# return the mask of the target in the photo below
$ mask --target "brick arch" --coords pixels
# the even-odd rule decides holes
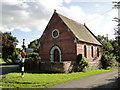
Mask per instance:
[[[59,62],[63,61],[62,60],[61,56],[62,58],[61,53],[61,49],[57,46],[53,46],[50,51],[50,61],[53,62],[55,61],[55,53],[56,51],[58,55],[59,53],[58,57],[59,55]]]

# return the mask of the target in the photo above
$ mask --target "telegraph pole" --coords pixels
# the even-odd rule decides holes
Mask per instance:
[[[115,28],[116,31],[115,32],[117,36],[116,37],[117,40],[120,47],[120,1],[118,2],[115,1],[114,3],[113,1],[114,7],[112,8],[117,9],[118,9],[118,17],[116,17],[115,16],[114,21],[118,22],[117,28]]]
[[[114,7],[112,8],[118,9],[118,18],[114,18],[116,22],[118,22],[116,33],[117,34],[116,38],[118,42],[118,43],[120,47],[120,1],[118,2],[112,2],[114,3]],[[120,83],[120,55],[119,57],[119,61],[118,59],[119,62],[118,66],[119,64],[118,69],[118,86]]]

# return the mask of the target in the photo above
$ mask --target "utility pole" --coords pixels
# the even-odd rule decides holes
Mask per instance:
[[[114,21],[118,22],[117,28],[115,28],[115,34],[117,35],[116,38],[118,42],[118,43],[120,47],[120,1],[118,2],[114,1],[113,3],[114,5],[113,9],[118,9],[118,17],[116,17],[115,16]]]
[[[114,18],[115,21],[118,22],[116,33],[117,34],[116,38],[118,42],[119,46],[120,46],[120,1],[118,2],[112,2],[114,3],[114,7],[112,8],[118,9],[118,18]],[[119,63],[118,66],[119,64],[118,69],[118,86],[120,83],[120,55],[119,57],[119,61],[118,59]]]

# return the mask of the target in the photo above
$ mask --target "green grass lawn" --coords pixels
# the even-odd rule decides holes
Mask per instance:
[[[39,74],[25,73],[25,77],[22,78],[21,75],[21,73],[10,73],[6,75],[5,76],[2,80],[3,80],[2,83],[3,87],[2,85],[2,88],[47,88],[51,86],[65,82],[76,79],[83,77],[84,77],[96,74],[106,72],[111,70],[94,70],[92,71],[82,72],[78,72],[66,74],[61,73],[57,74]]]

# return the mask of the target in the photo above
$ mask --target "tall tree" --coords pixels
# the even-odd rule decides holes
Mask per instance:
[[[7,61],[7,58],[9,58],[14,62],[15,57],[16,57],[18,56],[14,55],[14,52],[16,52],[16,44],[14,44],[14,42],[18,42],[17,38],[13,36],[12,35],[10,31],[10,33],[8,32],[4,32],[6,33],[2,33],[3,40],[2,44],[3,42],[2,46],[3,44],[2,51],[2,56],[5,61]]]
[[[118,9],[118,17],[115,17],[114,20],[115,21],[118,23],[117,28],[115,28],[116,41],[118,41],[118,47],[120,47],[120,1],[118,2],[114,1],[116,2],[113,2],[114,6],[113,8]],[[118,50],[118,54],[120,52],[120,48],[118,48],[117,52]],[[120,62],[120,54],[119,56],[119,60],[118,58],[119,64]],[[120,64],[119,65],[120,68]]]
[[[103,68],[105,68],[115,66],[117,65],[117,58],[118,60],[117,54],[118,52],[114,50],[117,49],[118,49],[118,42],[113,41],[115,40],[111,41],[107,38],[109,37],[106,37],[98,35],[97,37],[99,41],[103,44],[103,51],[102,60],[101,58]],[[114,45],[113,46],[113,44],[114,44]]]

